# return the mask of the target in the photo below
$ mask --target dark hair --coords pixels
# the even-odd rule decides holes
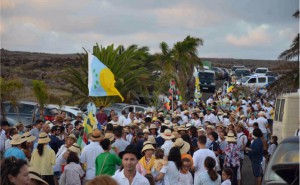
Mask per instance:
[[[44,122],[40,119],[38,119],[35,124],[36,124],[36,125],[41,123]]]
[[[100,110],[104,108],[104,106],[100,106],[99,108]]]
[[[204,135],[200,135],[198,138],[198,142],[201,144],[206,144],[207,140],[206,136]]]
[[[191,126],[190,128],[191,138],[198,137],[197,128],[195,126]]]
[[[214,139],[214,141],[217,141],[218,139],[218,134],[216,132],[212,132],[210,133]]]
[[[192,115],[193,115],[198,118],[199,118],[198,114],[195,112],[193,112]]]
[[[162,133],[167,129],[169,128],[165,125],[162,125],[160,129],[160,133]]]
[[[123,129],[121,126],[117,126],[114,130],[113,133],[114,133],[116,137],[122,137],[122,133]]]
[[[158,120],[160,120],[160,122],[164,122],[164,118],[162,117],[158,117]]]
[[[38,144],[37,147],[38,153],[41,157],[43,155],[44,149],[44,144]]]
[[[216,163],[215,159],[212,159],[214,158],[208,156],[207,158],[206,156],[206,160],[205,158],[204,164],[207,169],[208,174],[211,180],[214,181],[218,179],[218,174],[214,169],[215,165],[216,167]]]
[[[10,136],[14,136],[12,135],[17,134],[17,132],[15,128],[10,128],[8,132]]]
[[[79,158],[77,153],[70,151],[70,152],[68,156],[66,162],[67,160],[67,164],[70,164],[68,163],[74,162],[78,164],[79,162]]]
[[[150,172],[148,175],[147,173],[144,177],[149,181],[150,185],[155,185],[155,180],[152,174]]]
[[[150,117],[146,117],[145,119],[145,123],[150,123],[151,122],[151,118]]]
[[[255,122],[254,121],[253,126],[259,127],[257,122]]]
[[[230,176],[230,180],[232,180],[233,176],[233,172],[231,168],[227,168],[223,169],[223,172],[228,176]]]
[[[108,150],[110,145],[111,145],[111,143],[109,139],[106,138],[104,139],[100,142],[101,147],[102,145],[103,150]]]
[[[121,114],[124,115],[126,115],[126,111],[124,110],[122,110]]]
[[[270,137],[272,138],[271,139],[275,140],[274,141],[274,143],[277,147],[278,146],[278,142],[276,141],[278,141],[278,137],[274,135]]]
[[[113,131],[113,125],[110,123],[109,122],[106,126],[106,132],[109,131]]]
[[[258,128],[255,128],[253,131],[253,136],[258,137],[262,137],[263,135],[262,131]]]
[[[17,158],[13,156],[11,157],[2,159],[1,164],[1,185],[10,185],[14,184],[10,182],[8,176],[11,175],[14,177],[15,177],[20,173],[20,169],[25,165],[27,165],[27,161],[26,161],[22,159],[17,159]]]
[[[173,161],[175,163],[178,170],[181,169],[182,165],[181,156],[180,149],[177,147],[172,147],[170,150],[168,158],[168,161]]]
[[[133,112],[134,108],[133,107],[129,107],[128,111],[131,112]]]
[[[158,159],[163,159],[164,155],[164,151],[161,149],[159,148],[155,150],[155,158]]]
[[[58,130],[58,127],[60,130],[60,126],[56,125],[52,127],[51,130],[53,132],[57,130]]]
[[[74,126],[77,127],[80,123],[81,125],[81,121],[75,121]]]
[[[191,156],[194,152],[193,148],[192,145],[193,146],[191,141],[191,137],[187,134],[182,135],[181,137],[185,142],[189,143],[191,147],[190,146],[190,150],[189,151],[191,152]]]

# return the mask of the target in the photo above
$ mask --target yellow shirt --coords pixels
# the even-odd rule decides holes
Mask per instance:
[[[53,171],[52,166],[54,166],[56,163],[56,159],[55,152],[50,148],[46,145],[45,144],[43,154],[41,157],[38,153],[38,151],[36,148],[32,153],[30,164],[30,166],[37,170],[38,171],[40,175],[53,175]]]

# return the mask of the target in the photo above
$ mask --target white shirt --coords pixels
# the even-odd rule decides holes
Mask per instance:
[[[207,121],[209,121],[211,123],[217,123],[217,119],[215,115],[212,113],[208,114],[210,115],[206,114],[204,117],[204,122]]]
[[[179,181],[180,172],[179,171],[176,166],[176,164],[172,161],[168,161],[168,165],[163,167],[160,172],[164,173],[165,174],[164,179],[164,183],[167,184],[174,185],[178,185]]]
[[[248,120],[249,127],[248,125],[248,131],[252,133],[254,129],[253,126],[254,123],[257,122],[256,118],[253,119],[253,121],[250,117]]]
[[[218,173],[218,178],[214,181],[213,182],[208,174],[207,170],[203,171],[205,172],[201,172],[199,176],[195,177],[195,180],[194,185],[220,185],[221,183],[221,178],[219,174]]]
[[[4,153],[5,146],[5,142],[7,138],[6,137],[5,130],[2,129],[1,131],[0,140],[0,151],[3,151]]]
[[[267,133],[267,131],[266,126],[268,122],[266,121],[268,120],[263,117],[259,117],[257,120],[257,121],[259,128],[260,130],[261,128],[262,133]]]
[[[269,146],[267,152],[268,150],[268,155],[273,155],[274,152],[277,146],[274,144],[272,144]]]
[[[112,176],[118,183],[118,184],[123,185],[150,185],[150,184],[147,178],[146,178],[136,171],[136,174],[134,178],[133,179],[132,183],[130,184],[129,180],[125,177],[124,172],[124,170],[120,171],[122,172],[116,173],[116,174]]]
[[[265,110],[267,119],[271,119],[271,115],[270,114],[273,109],[271,106],[269,107],[265,107]]]
[[[128,125],[133,122],[130,118],[127,118],[126,121],[125,119],[123,124],[124,126]]]
[[[196,119],[192,119],[191,122],[193,123],[193,127],[194,126],[197,128],[201,126],[202,126],[202,124],[200,120],[201,119],[194,120]]]
[[[164,155],[167,156],[169,155],[169,152],[172,147],[173,143],[172,140],[165,140],[164,144],[161,146],[161,149],[164,150]]]
[[[121,126],[125,126],[125,123],[124,125],[126,118],[124,115],[121,115],[118,120],[118,121]]]
[[[201,172],[205,172],[206,170],[205,166],[204,165],[205,158],[209,156],[215,159],[216,163],[217,164],[218,164],[216,156],[214,152],[208,149],[199,149],[193,154],[193,158],[195,170],[195,181],[196,183],[196,179],[200,177],[199,176]]]
[[[80,162],[82,163],[86,163],[87,165],[86,176],[86,180],[92,180],[95,176],[95,161],[98,155],[104,152],[98,141],[96,142],[92,142],[88,145],[83,148],[80,158]]]
[[[11,140],[9,139],[8,138],[5,142],[5,151],[6,151],[10,148],[12,147],[10,143]]]
[[[243,139],[244,137],[244,148],[246,145],[248,140],[246,135],[242,132],[241,133],[237,133],[237,145],[240,149],[240,156],[243,160],[244,158],[244,150],[242,149]]]
[[[225,127],[229,127],[227,126],[231,123],[230,122],[228,118],[224,118],[223,120],[223,124]]]
[[[188,116],[187,116],[183,114],[182,116],[181,114],[181,116],[183,123],[187,123],[188,121]]]
[[[58,151],[56,155],[56,163],[54,167],[53,165],[53,171],[55,172],[60,171],[62,170],[61,165],[64,161],[65,163],[65,159],[63,158],[63,154],[64,154],[66,150],[67,152],[67,147],[64,145],[62,145]]]
[[[179,181],[178,185],[193,185],[193,178],[190,172],[189,172],[186,174],[180,173],[179,176]]]
[[[222,185],[231,185],[231,181],[228,179],[227,179],[220,184]]]

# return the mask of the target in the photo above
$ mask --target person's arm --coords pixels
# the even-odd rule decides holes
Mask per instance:
[[[157,182],[161,181],[164,177],[168,170],[168,162],[165,157],[164,162],[164,164],[162,168],[159,173],[155,179],[155,182]]]

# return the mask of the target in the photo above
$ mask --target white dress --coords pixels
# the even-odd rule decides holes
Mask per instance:
[[[163,167],[160,172],[164,173],[165,174],[164,179],[164,185],[178,185],[179,183],[179,181],[180,173],[175,164],[173,161],[168,161],[168,165]]]
[[[193,185],[193,178],[190,172],[189,173],[189,170],[187,174],[180,173],[179,180],[179,185]]]

